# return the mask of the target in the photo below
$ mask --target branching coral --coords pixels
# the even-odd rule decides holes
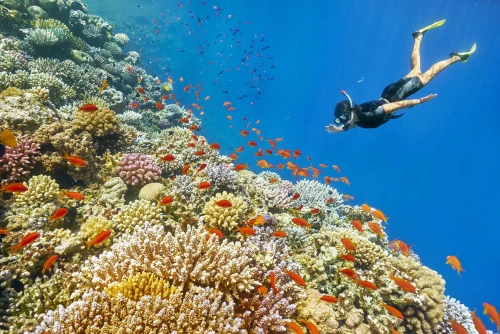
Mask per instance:
[[[123,156],[117,169],[117,171],[124,182],[130,185],[142,185],[156,181],[161,177],[161,170],[152,159],[147,156],[136,153],[131,153]]]
[[[21,181],[29,175],[35,164],[40,158],[40,154],[39,152],[40,146],[36,143],[29,139],[18,142],[18,146],[14,148],[6,147],[5,155],[0,158],[0,178],[3,183],[8,183]]]
[[[148,223],[153,225],[161,223],[163,219],[160,206],[156,203],[153,203],[146,200],[137,200],[123,208],[119,214],[113,217],[113,226],[117,231],[126,232],[132,232],[136,226],[141,226]]]

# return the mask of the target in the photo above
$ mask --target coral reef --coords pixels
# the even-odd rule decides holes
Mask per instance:
[[[122,158],[119,165],[116,170],[119,174],[123,181],[127,184],[135,186],[136,185],[143,185],[158,180],[161,176],[161,170],[151,158],[137,153],[132,153],[124,156]]]
[[[28,177],[35,164],[40,158],[40,146],[36,143],[29,139],[26,139],[19,143],[16,148],[7,147],[4,156],[0,158],[0,176],[1,182],[5,184],[24,180]]]

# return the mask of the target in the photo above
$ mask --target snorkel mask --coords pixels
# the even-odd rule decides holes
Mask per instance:
[[[343,90],[340,92],[347,97],[348,101],[343,101],[338,103],[335,109],[335,116],[334,123],[338,125],[344,124],[343,129],[346,132],[353,123],[354,114],[352,109],[353,107],[353,102],[349,95]],[[349,106],[345,106],[346,102],[348,102]]]

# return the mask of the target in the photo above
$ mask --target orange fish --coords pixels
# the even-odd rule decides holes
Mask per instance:
[[[378,224],[374,222],[368,222],[367,224],[371,230],[381,238],[383,238],[384,234],[381,229],[381,226]]]
[[[351,199],[355,199],[355,197],[347,194],[344,194],[343,197],[344,200],[347,201]]]
[[[282,170],[284,168],[284,164],[280,163],[281,164],[277,164],[277,168],[280,170]]]
[[[300,211],[303,207],[302,203],[301,205],[297,206],[299,207],[293,208],[293,209],[297,211]]]
[[[249,220],[248,223],[250,225],[264,225],[266,223],[266,219],[261,215],[258,215],[258,216]]]
[[[278,155],[286,159],[291,158],[290,150],[277,150],[277,155]]]
[[[293,155],[294,158],[296,159],[303,154],[301,152],[300,150],[294,150]]]
[[[31,232],[24,236],[17,244],[10,247],[6,250],[10,253],[16,253],[28,245],[34,242],[40,235],[38,232]]]
[[[253,155],[256,156],[264,156],[264,154],[262,152],[262,148],[258,148],[260,149]]]
[[[228,120],[232,120],[232,116],[230,115],[228,115],[226,116]]]
[[[400,249],[403,254],[403,255],[408,256],[410,255],[410,248],[407,244],[400,240],[397,240],[396,243],[397,247]]]
[[[204,181],[200,183],[198,187],[198,189],[206,189],[210,187],[212,185],[209,182],[205,181]]]
[[[197,145],[195,143],[191,142],[192,143],[188,143],[188,146],[192,148],[193,148]]]
[[[237,152],[242,152],[244,149],[244,147],[242,146],[237,148],[234,150]]]
[[[162,102],[158,101],[159,102],[156,102],[155,106],[158,110],[162,110],[163,109],[163,105]]]
[[[448,256],[446,257],[447,261],[446,264],[449,264],[455,271],[456,269],[458,274],[460,277],[460,272],[463,271],[464,271],[459,260],[456,256]]]
[[[369,205],[365,204],[364,203],[361,207],[362,210],[368,213],[371,213],[371,207]]]
[[[392,306],[384,303],[382,303],[382,306],[392,315],[402,320],[404,319],[404,317],[402,313],[399,310]]]
[[[47,269],[58,259],[59,255],[58,254],[54,254],[50,256],[49,256],[44,263],[42,271],[42,275],[44,275]]]
[[[171,196],[165,196],[165,198],[164,196],[160,202],[159,200],[159,204],[162,206],[164,206],[170,204],[174,201],[174,198]]]
[[[297,324],[293,322],[289,321],[285,321],[284,324],[288,327],[296,334],[304,334],[304,332],[301,327]]]
[[[295,193],[292,197],[292,200],[295,200],[299,198],[300,196],[300,194],[299,193]]]
[[[257,145],[258,144],[254,141],[251,141],[247,143],[250,147],[256,147]]]
[[[207,96],[203,99],[206,101],[208,101],[210,99],[210,95],[208,96]]]
[[[111,232],[110,230],[104,230],[97,235],[97,236],[90,240],[85,242],[87,246],[88,249],[90,249],[90,247],[94,245],[98,245],[105,241],[109,236],[110,236]]]
[[[67,159],[69,163],[78,167],[82,167],[83,168],[87,166],[86,162],[82,159],[80,157],[74,156],[69,156],[65,151],[64,154],[63,158]]]
[[[277,237],[287,237],[287,236],[286,232],[282,230],[277,230],[279,231],[275,231],[272,235],[272,236]]]
[[[319,213],[320,209],[319,211],[319,208],[313,208],[315,209],[311,209],[310,212],[311,214],[315,214]]]
[[[450,324],[454,333],[459,334],[468,334],[467,330],[460,324],[455,320],[453,319],[449,321]]]
[[[384,213],[379,210],[376,210],[372,212],[372,215],[377,218],[384,221],[386,223],[387,223],[388,217],[385,216]]]
[[[173,94],[171,94],[169,95],[170,99],[175,100],[175,95]]]
[[[249,235],[255,235],[255,230],[251,227],[237,227],[236,229],[241,233],[248,236]]]
[[[269,180],[269,183],[273,184],[279,181],[278,178],[273,178]]]
[[[277,142],[281,142],[282,141],[284,137],[278,137],[280,138],[275,138],[276,143]]]
[[[229,156],[231,159],[235,160],[239,157],[234,153],[231,153]]]
[[[390,278],[402,289],[407,292],[414,293],[416,293],[416,288],[409,282],[402,278],[394,276],[391,272],[390,277]]]
[[[184,87],[183,90],[185,92],[187,92],[191,87],[191,85],[188,85]]]
[[[108,83],[107,79],[104,79],[99,90],[99,92],[101,92],[106,88]]]
[[[140,108],[140,105],[136,102],[130,102],[129,106],[136,109]]]
[[[402,334],[400,332],[394,329],[392,325],[391,326],[390,328],[389,328],[391,332],[391,334]]]
[[[24,192],[28,190],[28,188],[22,183],[12,183],[7,185],[3,184],[0,185],[0,191],[4,191],[10,193]]]
[[[67,191],[63,192],[64,195],[72,199],[79,200],[83,200],[85,199],[84,195],[78,192],[72,192]]]
[[[231,105],[231,102],[225,102],[224,101],[223,106],[227,107],[227,106]]]
[[[188,164],[184,166],[181,172],[181,175],[183,175],[187,174],[190,168],[190,164]]]
[[[325,203],[327,204],[331,204],[334,203],[334,199],[331,197],[327,200],[326,201]]]
[[[354,228],[360,232],[363,232],[362,223],[358,220],[352,220],[352,224]]]
[[[497,325],[497,330],[500,331],[500,316],[498,312],[494,306],[485,302],[483,302],[484,312],[484,314],[487,314],[490,318],[491,321]]]
[[[349,187],[350,183],[349,180],[345,177],[340,177],[340,179],[342,182],[343,183],[347,184]]]
[[[336,165],[334,165],[332,166],[334,170],[336,170],[339,174],[341,172],[339,167]]]
[[[327,176],[325,176],[324,179],[325,183],[329,185],[330,183],[331,185],[331,180],[333,179]]]
[[[198,151],[197,151],[193,154],[196,156],[202,156],[206,154],[206,152],[202,150]]]
[[[341,241],[345,248],[350,251],[356,251],[356,247],[355,246],[349,238],[341,238]]]
[[[355,256],[352,254],[343,254],[345,255],[341,255],[342,259],[344,259],[346,261],[354,262],[355,260]]]
[[[308,321],[304,321],[304,323],[308,329],[311,334],[318,334],[320,333],[318,328],[317,327],[314,323]]]
[[[214,228],[206,228],[207,232],[211,234],[215,234],[221,239],[223,238],[223,234],[221,230]]]
[[[203,170],[207,167],[207,164],[206,163],[202,163],[197,170],[197,172],[199,172]]]
[[[333,296],[328,295],[324,295],[319,298],[319,299],[326,302],[330,303],[334,303],[338,302],[338,298],[337,298]]]
[[[271,272],[270,275],[270,283],[273,290],[277,295],[279,292],[279,291],[276,286],[275,284],[276,282],[276,278],[274,272]]]
[[[168,96],[167,95],[163,95],[162,98],[164,100],[168,100]]]
[[[245,138],[246,138],[246,136],[250,133],[246,130],[240,130],[240,134]]]
[[[305,219],[299,217],[295,217],[291,219],[293,223],[295,223],[297,225],[308,228],[311,228],[312,225],[308,223]]]
[[[274,148],[272,149],[276,148],[276,144],[275,141],[271,140],[272,139],[268,139],[267,142]]]
[[[270,167],[266,160],[259,160],[257,163],[258,166],[262,168],[268,168]]]
[[[196,124],[194,124],[190,126],[189,129],[189,130],[194,131],[199,128],[198,127]]]
[[[159,160],[166,162],[170,162],[176,159],[175,158],[172,154],[168,154],[166,155]]]
[[[85,104],[81,106],[79,106],[77,107],[79,111],[88,112],[93,112],[98,110],[99,108],[99,107],[93,104]]]
[[[324,169],[328,168],[328,166],[322,163],[321,163],[318,165],[322,168],[326,168]]]
[[[297,274],[291,271],[285,270],[286,274],[296,283],[301,286],[306,286],[306,282]]]
[[[137,89],[137,93],[138,92],[141,94],[145,94],[145,90],[141,87],[138,87]]]
[[[224,200],[215,201],[215,204],[221,207],[225,208],[232,207],[232,203],[228,200],[224,199]]]
[[[236,110],[236,108],[234,107],[228,107],[227,110],[232,111]]]
[[[266,149],[265,152],[266,154],[271,155],[273,152],[274,151],[270,149]]]
[[[475,327],[479,334],[487,334],[485,326],[482,321],[476,314],[476,310],[472,311],[474,312],[470,312],[474,323]]]
[[[234,170],[239,171],[244,170],[248,168],[248,164],[236,164],[234,168]]]
[[[49,221],[51,222],[55,220],[63,218],[67,215],[68,211],[68,209],[64,207],[62,207],[55,211],[53,215],[49,217]]]
[[[262,285],[257,287],[257,291],[263,296],[267,296],[268,291],[266,287]]]
[[[217,143],[213,143],[209,145],[210,148],[215,150],[219,150],[220,149],[220,145]]]
[[[377,286],[373,283],[368,281],[358,280],[356,280],[357,283],[362,286],[368,289],[373,290],[377,290]]]
[[[196,103],[192,103],[192,106],[198,110],[200,109],[200,106],[197,104]]]
[[[338,269],[338,272],[347,276],[352,279],[357,280],[357,276],[354,270],[349,268],[345,268],[343,269]]]
[[[9,234],[12,229],[13,228],[6,228],[8,229],[0,228],[0,235],[9,235]]]

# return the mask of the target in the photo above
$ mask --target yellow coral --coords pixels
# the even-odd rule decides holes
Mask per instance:
[[[106,107],[101,107],[96,111],[92,112],[88,112],[76,111],[73,122],[73,129],[77,131],[87,131],[96,136],[101,137],[110,134],[116,133],[118,130],[118,120],[114,112]]]
[[[150,296],[154,298],[159,297],[162,299],[166,299],[177,290],[175,286],[171,286],[169,282],[162,278],[157,276],[153,273],[141,272],[127,278],[120,282],[112,282],[104,291],[111,296],[117,297],[120,294],[129,299],[139,301],[144,296]]]
[[[27,184],[25,184],[28,188],[28,190],[15,196],[15,206],[37,206],[44,203],[54,200],[58,196],[59,192],[59,187],[56,181],[47,175],[39,175],[31,177]]]
[[[86,221],[82,223],[79,234],[83,240],[88,240],[93,237],[97,235],[104,230],[111,229],[113,225],[111,221],[103,217],[89,217]],[[109,238],[108,240],[105,242],[109,242]]]
[[[141,226],[148,222],[153,225],[161,223],[163,220],[161,205],[160,207],[157,203],[153,203],[146,200],[136,200],[127,206],[117,215],[113,219],[113,227],[118,231],[130,233],[134,231],[135,226]]]
[[[243,198],[241,198],[225,191],[221,193],[218,193],[207,202],[203,210],[203,219],[207,224],[209,226],[224,230],[234,230],[235,227],[242,225],[246,218],[248,207]],[[216,202],[222,200],[228,200],[233,205],[230,207],[222,207],[216,204]]]

